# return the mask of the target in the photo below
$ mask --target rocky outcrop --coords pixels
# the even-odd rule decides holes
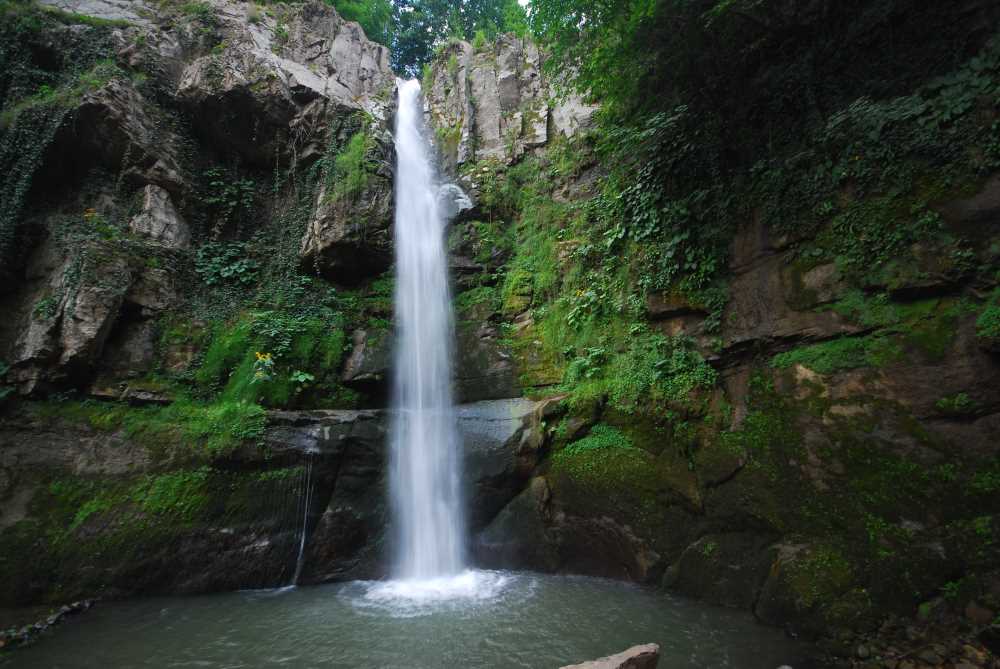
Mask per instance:
[[[224,37],[221,48],[196,58],[183,69],[176,94],[205,121],[197,126],[199,132],[206,133],[215,144],[261,166],[273,166],[276,155],[286,160],[315,160],[324,153],[323,130],[331,116],[346,116],[361,111],[384,120],[395,86],[387,48],[368,41],[358,26],[341,19],[331,7],[317,2],[308,3],[294,11],[260,15],[255,23],[246,22],[248,8],[243,3],[215,3],[215,21]]]
[[[34,308],[23,316],[26,322],[12,350],[13,374],[23,393],[32,393],[49,383],[58,385],[60,381],[92,372],[115,325],[134,271],[127,259],[110,253],[101,244],[92,244],[82,250],[79,256],[60,259],[52,246],[41,249],[29,267],[28,274],[39,278]]]
[[[656,669],[659,661],[659,644],[646,644],[632,647],[617,654],[578,664],[564,666],[560,669]]]
[[[571,136],[588,127],[596,108],[586,104],[574,94],[557,98],[553,84],[542,73],[544,55],[532,40],[508,34],[499,36],[494,43],[479,49],[464,41],[453,41],[437,57],[431,81],[425,81],[428,119],[432,127],[437,128],[437,147],[445,166],[453,170],[462,165],[484,160],[496,160],[507,163],[518,160],[526,152],[544,146],[557,135]]]
[[[394,160],[392,139],[389,129],[376,127],[358,129],[363,143],[361,161],[350,168],[360,172],[356,175],[340,175],[333,169],[318,190],[314,212],[303,237],[299,253],[303,269],[312,273],[317,272],[333,282],[351,285],[366,281],[384,272],[390,267],[393,257],[392,237],[393,207],[392,167]],[[340,179],[357,179],[359,184],[356,190],[345,190]],[[344,133],[343,144],[358,136]]]
[[[172,202],[169,193],[160,187],[150,184],[143,189],[143,207],[141,212],[129,221],[129,226],[132,231],[149,238],[150,240],[169,248],[187,248],[190,243],[190,231],[185,221]]]
[[[81,171],[96,165],[115,173],[135,184],[152,184],[178,196],[187,185],[181,166],[181,140],[163,120],[160,111],[142,95],[130,81],[116,76],[99,89],[86,93],[70,117],[72,121],[62,125],[46,154],[39,181],[46,182],[60,178],[79,178]],[[64,161],[66,155],[80,156],[78,160]]]
[[[5,417],[0,437],[0,564],[4,565],[0,604],[28,603],[47,597],[55,586],[65,593],[121,595],[161,592],[199,592],[286,584],[294,573],[302,532],[307,536],[301,579],[305,583],[385,576],[391,540],[387,504],[387,436],[389,413],[382,411],[271,411],[260,448],[249,444],[214,456],[185,441],[179,424],[153,438],[115,422],[112,403],[104,422],[77,414],[78,404],[60,405],[28,405]],[[541,407],[526,399],[462,405],[457,414],[464,450],[470,521],[480,527],[513,497],[540,459]],[[168,494],[191,495],[189,512],[178,512],[175,499],[162,508],[143,503],[144,495],[129,492],[173,485]],[[125,541],[129,544],[113,556],[99,549]],[[18,529],[31,526],[52,529],[24,534]],[[79,542],[79,547],[68,551],[64,542]],[[154,529],[143,531],[148,520]]]

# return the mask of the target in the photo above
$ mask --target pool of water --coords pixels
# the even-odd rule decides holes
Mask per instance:
[[[467,573],[450,583],[356,582],[271,591],[250,591],[192,597],[154,598],[98,605],[94,610],[51,631],[37,644],[0,658],[1,667],[63,668],[186,667],[212,668],[275,667],[335,669],[361,667],[422,669],[456,667],[551,669],[617,652],[637,643],[660,643],[662,669],[703,668],[772,669],[786,664],[800,669],[805,650],[777,630],[759,625],[746,613],[713,607],[623,583],[594,578],[483,571]]]

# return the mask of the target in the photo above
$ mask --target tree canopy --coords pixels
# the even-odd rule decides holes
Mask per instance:
[[[413,75],[419,72],[422,65],[430,60],[436,47],[450,38],[471,40],[479,33],[489,40],[498,33],[512,31],[523,35],[528,25],[526,11],[514,0],[332,0],[328,0],[344,18],[360,23],[368,37],[389,47],[393,56],[393,67],[398,71]]]

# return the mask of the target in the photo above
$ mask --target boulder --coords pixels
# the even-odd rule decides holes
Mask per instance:
[[[352,333],[352,350],[344,364],[340,379],[344,384],[379,400],[384,404],[388,402],[388,376],[392,361],[392,337],[390,331],[369,331],[358,329]]]
[[[48,285],[40,299],[46,308],[35,308],[28,316],[13,349],[13,377],[22,393],[30,394],[52,384],[74,383],[92,373],[119,315],[126,291],[133,280],[134,272],[130,259],[97,242],[88,244],[80,253],[66,259],[50,277]]]
[[[561,669],[656,669],[659,661],[659,644],[646,644],[634,646],[620,653],[592,661],[561,667]]]
[[[703,536],[684,550],[677,562],[668,569],[663,580],[664,586],[680,594],[721,605],[745,609],[753,607],[761,586],[767,577],[771,563],[767,535],[747,532]]]
[[[168,248],[187,248],[190,244],[190,233],[187,223],[175,207],[168,192],[161,187],[150,184],[143,189],[143,210],[129,221],[129,226],[132,231],[148,238],[152,241]]]
[[[508,568],[514,566],[518,568],[549,572],[557,570],[560,564],[558,551],[548,531],[549,505],[551,494],[545,477],[536,476],[519,495],[500,511],[487,527],[474,538],[473,551],[477,564],[490,568]]]
[[[539,449],[543,440],[541,424],[534,418],[535,403],[530,400],[520,399],[483,401],[457,407],[458,429],[464,448],[464,475],[470,486],[469,497],[471,501],[469,523],[474,531],[482,527],[500,511],[519,491],[538,462]]]

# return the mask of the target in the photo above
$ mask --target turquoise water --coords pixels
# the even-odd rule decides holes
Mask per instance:
[[[773,669],[784,664],[800,669],[803,649],[778,631],[758,624],[746,613],[713,607],[623,583],[601,579],[502,572],[478,572],[478,585],[463,596],[398,598],[394,587],[385,583],[358,582],[273,591],[242,592],[192,597],[159,598],[100,604],[91,612],[58,627],[37,644],[8,655],[3,669],[164,667],[235,668],[253,667],[336,668],[528,668],[549,669],[617,652],[637,643],[657,642],[662,646],[661,669],[706,668]]]

